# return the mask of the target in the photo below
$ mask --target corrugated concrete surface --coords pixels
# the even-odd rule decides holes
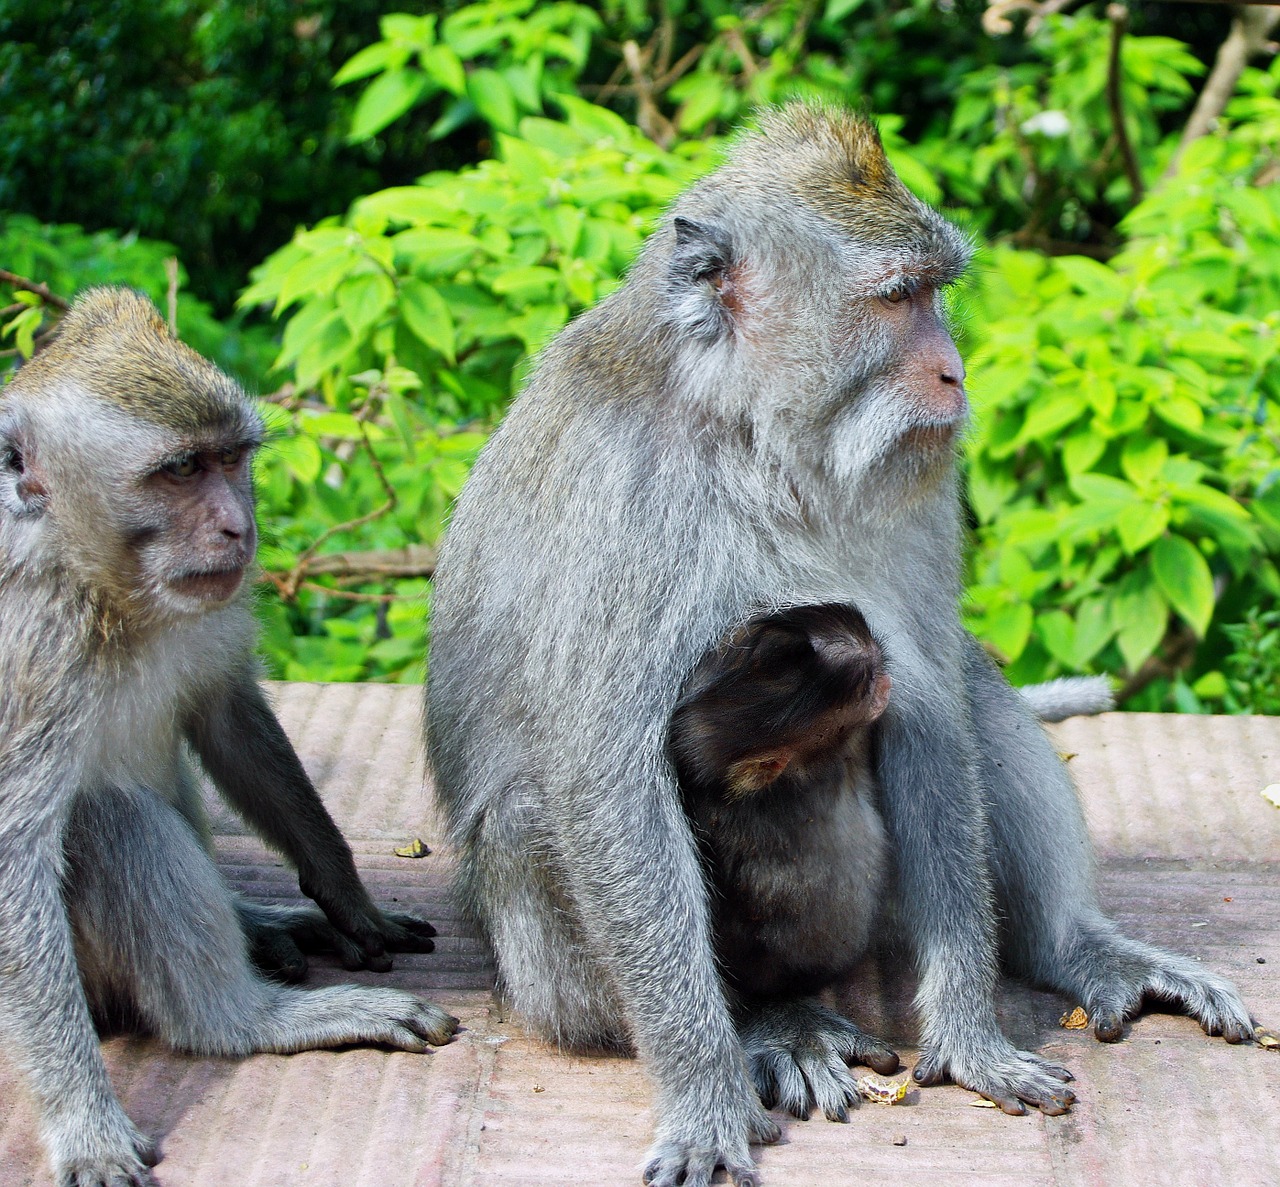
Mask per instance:
[[[354,979],[405,986],[437,1000],[462,1018],[466,1029],[452,1044],[427,1055],[354,1050],[221,1061],[177,1057],[144,1038],[113,1038],[104,1045],[112,1078],[132,1118],[162,1141],[157,1177],[165,1187],[486,1187],[492,1185],[635,1184],[650,1135],[649,1089],[642,1066],[631,1060],[567,1055],[527,1037],[492,998],[490,957],[458,916],[448,894],[449,858],[422,782],[418,690],[370,685],[287,685],[272,689],[285,724],[353,848],[375,898],[421,912],[441,930],[435,954],[398,957],[394,973]],[[861,1106],[847,1125],[782,1118],[783,1142],[758,1152],[765,1182],[773,1187],[812,1187],[859,1182],[939,1185],[1280,1185],[1280,1055],[1210,1041],[1186,1018],[1148,1014],[1113,1048],[1056,1025],[1070,1002],[1010,985],[999,999],[1003,1024],[1014,1039],[1069,1063],[1076,1075],[1080,1103],[1065,1118],[1013,1117],[972,1106],[973,1095],[955,1087],[912,1091],[905,1107]],[[1079,784],[1097,845],[1104,900],[1129,932],[1191,954],[1235,980],[1261,1019],[1280,1023],[1280,814],[1259,793],[1280,778],[1280,720],[1112,714],[1053,727]],[[30,1102],[12,1068],[0,1054],[0,1185],[48,1187]],[[252,894],[286,902],[298,898],[294,877],[227,811],[214,807],[219,862],[232,884]],[[842,995],[870,1029],[897,1037],[909,1064],[909,984],[897,968],[871,968]],[[398,859],[392,851],[418,835],[434,850],[425,860]],[[340,969],[315,961],[315,984],[353,979]]]

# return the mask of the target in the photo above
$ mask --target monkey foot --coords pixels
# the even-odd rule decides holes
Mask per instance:
[[[997,1048],[976,1058],[945,1057],[935,1050],[923,1052],[912,1075],[915,1082],[923,1086],[930,1086],[950,1081],[976,1092],[990,1100],[1008,1115],[1025,1115],[1031,1106],[1050,1116],[1065,1114],[1075,1101],[1075,1093],[1064,1085],[1075,1078],[1067,1069],[1029,1052],[1020,1051],[1000,1039]]]
[[[802,1000],[751,1007],[740,1029],[752,1075],[762,1102],[806,1121],[816,1107],[831,1121],[847,1121],[849,1107],[858,1101],[859,1093],[847,1065],[863,1064],[886,1076],[900,1067],[898,1056],[892,1049],[816,1001]]]
[[[1083,937],[1071,959],[1071,966],[1084,971],[1081,978],[1092,991],[1081,996],[1099,1042],[1117,1042],[1124,1036],[1125,1023],[1139,1012],[1148,1000],[1194,1017],[1208,1036],[1220,1036],[1230,1044],[1256,1042],[1255,1023],[1235,987],[1228,980],[1206,971],[1190,959],[1123,937],[1109,927]]]
[[[748,1142],[772,1143],[778,1140],[781,1132],[755,1100],[747,1098],[745,1092],[740,1107],[724,1108],[733,1097],[718,1094],[714,1103],[690,1101],[677,1110],[682,1122],[664,1133],[650,1150],[643,1174],[643,1180],[647,1187],[708,1187],[716,1168],[723,1166],[733,1187],[760,1187],[760,1179],[748,1148]]]

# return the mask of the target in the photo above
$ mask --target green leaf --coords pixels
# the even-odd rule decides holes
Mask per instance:
[[[1074,669],[1084,668],[1113,636],[1116,628],[1109,620],[1109,608],[1106,600],[1100,596],[1083,601],[1076,610],[1075,625],[1075,651],[1068,666]]]
[[[1034,400],[1030,407],[1018,438],[1019,445],[1032,441],[1046,441],[1052,443],[1060,432],[1075,422],[1083,413],[1088,405],[1084,397],[1076,392],[1062,392]]]
[[[1117,633],[1117,643],[1128,672],[1135,673],[1159,645],[1166,632],[1168,620],[1168,607],[1163,595],[1146,570],[1131,574],[1126,588],[1112,599],[1111,622]]]
[[[1122,302],[1128,297],[1128,283],[1110,267],[1090,258],[1082,256],[1062,256],[1055,261],[1058,271],[1065,275],[1072,285],[1086,296],[1105,302]]]
[[[1064,611],[1054,610],[1037,616],[1035,625],[1036,633],[1052,656],[1065,666],[1070,668],[1074,665],[1077,648],[1075,623]]]
[[[355,338],[361,338],[370,326],[377,322],[394,300],[395,288],[390,278],[380,272],[367,272],[348,277],[339,285],[336,294],[337,305]]]
[[[1134,485],[1140,488],[1150,485],[1161,473],[1169,454],[1167,442],[1161,437],[1135,436],[1125,441],[1120,458],[1121,469]]]
[[[1105,452],[1106,442],[1100,434],[1091,430],[1073,434],[1067,439],[1062,450],[1062,459],[1064,470],[1069,478],[1089,471]]]
[[[1033,611],[1027,602],[1008,602],[985,615],[981,628],[983,637],[989,642],[1009,661],[1017,659],[1025,649],[1033,624]]]
[[[410,278],[403,282],[400,291],[400,308],[403,319],[413,334],[425,344],[435,350],[451,363],[455,361],[455,332],[452,316],[444,299],[433,286],[417,278]]]
[[[353,113],[351,129],[347,137],[349,143],[357,143],[369,139],[406,112],[422,97],[429,84],[427,76],[416,70],[398,68],[387,72],[378,77],[362,94]]]
[[[476,69],[467,79],[467,95],[482,118],[498,131],[515,132],[518,115],[516,100],[509,83],[500,73],[491,69]]]
[[[359,51],[342,66],[334,75],[331,82],[334,87],[364,78],[392,66],[402,66],[407,59],[407,52],[402,48],[386,42],[378,42]]]
[[[1151,504],[1134,504],[1127,507],[1120,513],[1116,526],[1124,550],[1130,555],[1134,555],[1146,547],[1163,534],[1169,523],[1169,509],[1164,503]]]
[[[863,4],[865,0],[828,0],[824,14],[824,21],[832,23],[838,23],[858,9]]]
[[[1176,612],[1192,626],[1198,636],[1203,637],[1212,617],[1214,606],[1213,576],[1205,559],[1191,542],[1180,536],[1168,535],[1159,540],[1152,552],[1152,569],[1160,589]]]
[[[466,95],[467,85],[466,76],[463,64],[454,50],[443,44],[434,46],[420,55],[420,61],[424,70],[443,90],[460,97]]]

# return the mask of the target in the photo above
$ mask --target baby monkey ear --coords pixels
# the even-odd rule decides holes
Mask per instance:
[[[730,764],[726,778],[730,799],[741,799],[770,787],[784,773],[794,756],[794,750],[783,747],[777,749],[755,754]]]
[[[731,330],[734,318],[740,311],[740,295],[732,242],[727,232],[715,225],[677,216],[673,220],[675,239],[668,270],[668,276],[674,320],[695,337],[708,341],[720,338]]]

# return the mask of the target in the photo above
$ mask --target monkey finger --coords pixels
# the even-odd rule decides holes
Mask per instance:
[[[1006,1114],[1012,1116],[1022,1116],[1027,1114],[1028,1110],[1025,1104],[1015,1097],[1002,1097],[984,1094]]]
[[[1075,1078],[1072,1072],[1062,1065],[1044,1060],[1038,1060],[1037,1065],[1040,1069],[1056,1079],[1066,1083],[1074,1082]]]
[[[946,1065],[924,1053],[920,1058],[912,1073],[913,1081],[922,1086],[934,1086],[950,1082],[950,1076]]]
[[[871,1050],[864,1052],[861,1061],[881,1075],[891,1075],[897,1072],[901,1066],[901,1061],[899,1055],[889,1047],[881,1044]]]

